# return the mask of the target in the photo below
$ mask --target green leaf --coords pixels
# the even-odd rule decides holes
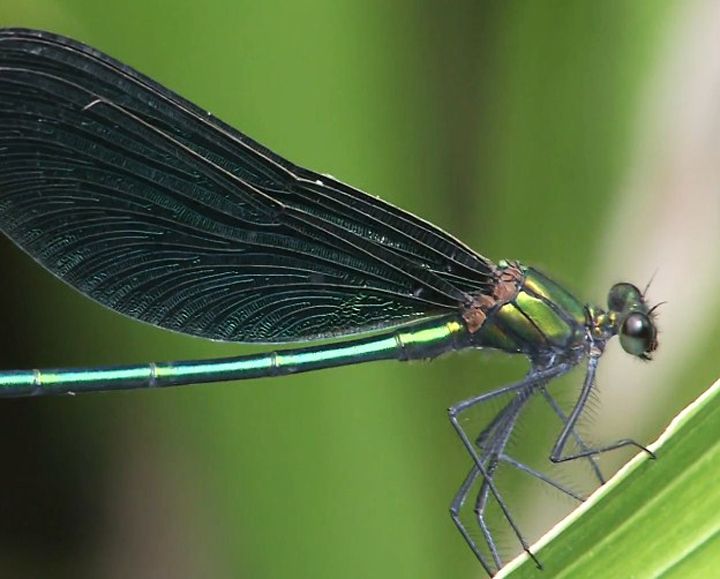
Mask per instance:
[[[540,572],[525,553],[506,565],[497,577],[516,579],[523,577],[711,577],[720,566],[720,416],[720,380],[679,414],[650,448],[658,458],[654,461],[645,453],[638,454],[583,504],[540,539],[531,549],[543,564],[544,571]]]

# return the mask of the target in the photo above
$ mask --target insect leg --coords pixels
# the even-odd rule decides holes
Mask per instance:
[[[593,386],[600,353],[589,356],[587,371],[580,395],[567,420],[564,427],[554,445],[550,457],[551,461],[557,463],[595,455],[628,446],[633,446],[649,454],[651,458],[655,458],[654,453],[639,443],[631,439],[621,439],[608,445],[596,448],[587,448],[576,453],[568,455],[563,455],[565,447],[583,410]]]
[[[456,494],[451,504],[450,509],[451,518],[468,545],[471,549],[479,561],[486,572],[491,576],[503,565],[496,551],[490,548],[496,567],[497,568],[493,569],[483,555],[469,531],[461,519],[460,514],[472,487],[480,475],[480,469],[474,465]],[[489,545],[494,543],[488,542],[489,530],[481,528]]]
[[[544,386],[541,391],[545,399],[556,414],[560,419],[563,425],[567,423],[568,419],[565,413],[554,398],[547,390]],[[590,465],[596,477],[601,485],[605,483],[606,481],[599,466],[596,455],[589,455],[587,458]],[[580,436],[576,429],[572,429],[572,435],[579,447],[584,451],[591,449]]]
[[[568,362],[563,362],[542,370],[532,369],[528,375],[521,381],[502,387],[491,392],[479,395],[461,402],[450,407],[448,411],[450,421],[473,460],[479,472],[476,476],[482,475],[488,490],[495,498],[503,514],[523,548],[536,563],[540,569],[541,564],[531,552],[527,543],[510,513],[506,504],[496,487],[492,477],[487,471],[484,463],[474,445],[459,422],[459,415],[476,405],[509,393],[518,392],[541,384],[570,370],[573,365]],[[467,542],[475,553],[478,547],[471,542]]]

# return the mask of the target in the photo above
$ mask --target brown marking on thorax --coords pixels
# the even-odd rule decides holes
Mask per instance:
[[[475,295],[470,303],[463,306],[461,314],[470,333],[475,333],[481,328],[491,310],[498,309],[515,298],[521,287],[525,278],[518,262],[509,262],[507,266],[497,271],[497,280],[491,296],[484,294]]]

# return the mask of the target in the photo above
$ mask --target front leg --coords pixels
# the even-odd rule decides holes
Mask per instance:
[[[608,445],[596,448],[586,448],[576,453],[564,455],[566,445],[574,430],[577,422],[583,410],[593,387],[599,358],[602,352],[597,351],[590,354],[587,371],[579,398],[566,421],[564,427],[554,445],[549,459],[555,463],[559,463],[580,458],[592,457],[609,451],[628,446],[633,446],[649,454],[651,458],[655,458],[655,454],[647,448],[632,439],[622,439]]]
[[[549,405],[564,425],[568,419],[563,410],[554,398],[549,393],[546,388],[542,388],[542,394]],[[597,457],[595,454],[587,457],[589,463],[591,468],[599,482],[600,485],[604,484],[606,480],[599,466]],[[589,446],[575,429],[572,430],[572,435],[576,443],[582,451],[589,450]]]

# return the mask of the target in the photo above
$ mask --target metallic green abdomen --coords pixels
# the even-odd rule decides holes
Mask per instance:
[[[563,288],[536,270],[529,268],[525,271],[525,279],[516,297],[490,316],[476,334],[474,342],[479,346],[494,348],[510,352],[520,352],[531,354],[541,349],[556,348],[565,349],[580,345],[584,339],[586,316],[583,304]]]

